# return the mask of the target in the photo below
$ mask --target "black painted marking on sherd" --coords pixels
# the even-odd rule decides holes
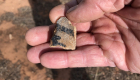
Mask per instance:
[[[71,29],[65,28],[67,27],[62,26],[59,24],[57,24],[56,29],[56,31],[61,31],[67,33],[69,35],[74,37],[74,31]]]
[[[66,45],[62,43],[60,43],[57,41],[61,39],[61,37],[60,36],[54,35],[52,38],[52,43],[53,41],[52,45],[55,46],[59,45],[65,47],[66,47]]]

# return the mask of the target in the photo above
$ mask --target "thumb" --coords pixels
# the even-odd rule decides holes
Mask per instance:
[[[69,20],[73,22],[86,22],[94,20],[99,18],[103,16],[104,14],[105,13],[114,12],[119,10],[123,8],[124,6],[124,0],[81,0],[81,2],[73,7],[72,7],[68,10],[66,15]]]

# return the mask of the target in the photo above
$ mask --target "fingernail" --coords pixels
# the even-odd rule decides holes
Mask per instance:
[[[66,12],[69,13],[77,8],[77,6],[75,6],[71,8]]]

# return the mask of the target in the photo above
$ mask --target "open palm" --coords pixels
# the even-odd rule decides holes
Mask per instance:
[[[66,17],[67,16],[73,23],[73,24],[77,29],[77,39],[76,46],[77,46],[76,50],[72,51],[66,51],[59,48],[50,48],[49,45],[49,41],[53,34],[53,29],[54,31],[55,24],[48,26],[44,26],[36,27],[28,31],[26,35],[26,39],[29,45],[36,46],[32,48],[28,51],[27,56],[30,61],[34,63],[40,63],[46,67],[51,68],[57,68],[78,67],[88,67],[109,66],[114,67],[116,66],[123,70],[127,71],[129,70],[136,73],[140,73],[140,62],[139,64],[140,56],[140,41],[139,43],[140,37],[140,4],[139,6],[140,2],[139,0],[133,0],[133,2],[130,0],[110,0],[111,3],[107,0],[102,1],[98,0],[76,0],[72,0],[72,1],[66,4],[65,6],[63,5],[58,6],[53,9],[50,13],[50,18],[53,23],[55,23],[57,19],[61,16],[65,16],[66,11],[67,13]],[[92,2],[92,6],[88,6],[91,4]],[[123,7],[125,6],[123,5],[129,5],[127,6]],[[98,6],[96,5],[94,4],[98,4]],[[75,10],[71,9],[74,8]]]

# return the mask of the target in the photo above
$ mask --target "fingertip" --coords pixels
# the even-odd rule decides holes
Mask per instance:
[[[38,40],[39,38],[40,37],[35,34],[37,30],[36,28],[37,27],[33,28],[27,31],[25,38],[27,43],[32,46],[34,46]]]
[[[58,69],[61,68],[67,68],[67,60],[66,53],[64,52],[49,52],[47,53],[46,53],[42,55],[41,54],[40,60],[42,65],[48,68]]]
[[[50,39],[53,34],[52,35],[55,25],[54,23],[54,25],[46,26],[35,27],[31,29],[28,31],[27,32],[25,38],[27,43],[32,46],[38,45],[46,42],[50,40]]]
[[[50,11],[49,16],[52,23],[56,23],[56,22],[61,16],[65,16],[65,12],[68,10],[68,6],[64,5],[59,5],[55,7]]]
[[[52,68],[53,66],[52,67],[51,63],[48,58],[47,54],[46,53],[40,56],[40,61],[43,66],[48,68]]]
[[[35,63],[40,63],[39,55],[36,54],[37,51],[36,50],[34,46],[33,48],[29,49],[27,53],[27,57],[30,62]]]
[[[49,43],[45,43],[45,44],[38,45],[29,49],[27,53],[27,57],[30,62],[35,63],[40,63],[40,58],[44,53],[49,52],[61,50],[60,48],[54,48],[50,47],[50,44]]]

